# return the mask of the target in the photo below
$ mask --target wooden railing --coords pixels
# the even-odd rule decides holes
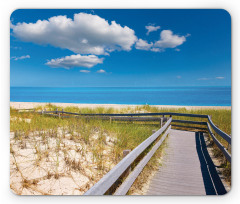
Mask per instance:
[[[149,137],[143,142],[139,145],[126,156],[101,179],[91,188],[83,195],[102,195],[106,193],[129,167],[136,159],[140,155],[155,141],[159,138],[162,133],[164,133],[159,140],[143,158],[123,182],[120,186],[115,192],[114,195],[125,195],[144,167],[148,162],[156,151],[160,146],[166,137],[172,125],[174,127],[191,128],[203,130],[207,130],[214,142],[221,151],[228,161],[231,163],[231,155],[228,151],[219,141],[216,137],[212,130],[213,129],[215,133],[225,140],[231,146],[231,137],[227,134],[218,128],[212,121],[209,115],[192,114],[178,113],[169,112],[157,113],[145,113],[123,114],[88,114],[74,113],[55,110],[57,111],[43,111],[38,113],[58,117],[75,117],[93,119],[97,119],[121,121],[161,121],[161,128]],[[208,120],[206,122],[198,121],[182,120],[178,120],[172,119],[172,116],[194,117],[201,118],[205,118]],[[201,127],[196,127],[180,125],[170,123],[175,123],[197,125],[205,126],[207,128]],[[155,117],[157,116],[163,116],[161,117]],[[163,126],[163,121],[165,123]],[[167,117],[164,116],[171,116]]]
[[[163,120],[162,122],[166,121],[165,115],[166,116],[177,116],[190,117],[205,118],[209,121],[207,122],[192,121],[186,120],[172,120],[172,122],[179,123],[189,124],[204,125],[206,126],[209,133],[213,140],[226,157],[229,162],[231,162],[231,158],[229,157],[229,153],[227,153],[227,149],[218,141],[211,130],[211,128],[222,138],[229,144],[227,145],[231,145],[231,137],[227,134],[218,128],[212,121],[210,116],[208,115],[195,114],[177,113],[172,112],[150,113],[139,113],[117,114],[86,114],[67,112],[62,109],[62,111],[43,111],[38,113],[59,117],[68,118],[72,116],[83,118],[94,119],[98,119],[116,121],[159,121]],[[199,127],[195,127],[193,128],[200,129],[204,129],[206,128]],[[181,126],[177,125],[174,124],[171,126],[175,127],[179,127]],[[157,116],[163,116],[161,117],[155,117]],[[189,126],[185,126],[186,128]],[[151,117],[148,116],[153,116]]]
[[[99,181],[83,195],[102,195],[106,193],[107,191],[117,180],[127,169],[135,160],[141,154],[163,133],[166,129],[169,130],[168,126],[169,126],[173,118],[169,118],[165,125],[149,137],[143,142],[139,145],[125,157],[114,167]],[[165,134],[158,143],[154,146],[155,148],[150,151],[141,161],[131,174],[128,176],[127,180],[123,183],[124,187],[121,187],[116,193],[119,195],[126,194],[129,189],[143,168],[147,163],[157,149],[161,144],[165,138],[167,133],[167,131]]]

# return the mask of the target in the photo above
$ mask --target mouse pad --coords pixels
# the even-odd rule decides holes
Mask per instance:
[[[167,195],[222,195],[227,193],[231,186],[231,18],[229,13],[222,9],[17,9],[10,15],[10,188],[13,193],[19,195]]]

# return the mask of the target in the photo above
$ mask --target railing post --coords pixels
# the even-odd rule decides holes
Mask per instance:
[[[56,108],[56,115],[58,112],[58,108]]]
[[[160,118],[160,127],[162,127],[163,123],[163,118]]]

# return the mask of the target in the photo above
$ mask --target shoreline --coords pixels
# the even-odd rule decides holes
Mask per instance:
[[[51,103],[53,105],[59,106],[65,108],[63,107],[75,106],[73,107],[84,108],[91,108],[93,109],[99,107],[105,108],[109,108],[120,109],[130,107],[130,108],[134,108],[138,106],[144,106],[142,105],[134,105],[114,104],[90,104],[70,103]],[[231,110],[231,106],[195,106],[169,105],[148,105],[152,107],[163,108],[175,108],[173,109],[185,108],[188,110],[189,110],[196,109],[194,110],[201,109],[208,109],[223,110],[223,109],[227,110]],[[50,103],[43,102],[10,102],[10,107],[17,109],[28,109],[35,108],[38,106],[44,106]]]

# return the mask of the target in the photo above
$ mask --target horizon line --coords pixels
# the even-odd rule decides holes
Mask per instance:
[[[230,85],[215,86],[205,85],[207,86],[192,85],[190,86],[10,86],[10,88],[173,88],[192,87],[233,87]]]

